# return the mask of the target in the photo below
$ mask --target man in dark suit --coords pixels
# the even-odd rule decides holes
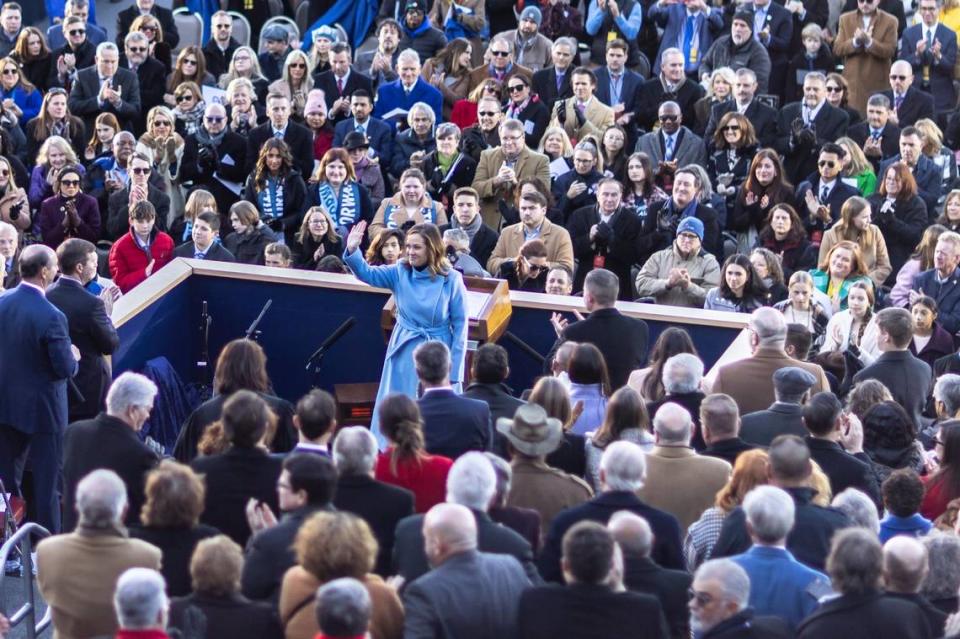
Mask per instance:
[[[885,175],[886,169],[895,162],[903,161],[909,166],[917,184],[917,195],[926,203],[928,217],[931,221],[936,217],[937,205],[943,184],[943,172],[933,161],[922,152],[923,144],[923,137],[920,131],[912,126],[907,126],[901,129],[899,144],[900,153],[881,164],[879,176]]]
[[[883,576],[884,590],[888,596],[899,600],[911,602],[921,609],[929,625],[931,636],[942,633],[940,629],[945,627],[948,617],[948,613],[937,608],[921,591],[930,570],[930,559],[928,551],[923,542],[915,537],[901,534],[887,540],[883,547]]]
[[[347,135],[352,132],[358,132],[364,134],[369,142],[371,148],[380,160],[381,167],[390,166],[394,151],[394,135],[393,128],[383,121],[371,116],[373,108],[372,94],[364,89],[357,89],[349,96],[351,117],[341,120],[334,126],[334,134],[333,147],[343,146]]]
[[[917,11],[921,18],[921,22],[907,28],[903,32],[897,59],[909,61],[920,82],[920,88],[933,96],[936,113],[941,114],[954,110],[957,103],[957,94],[953,84],[954,68],[957,61],[957,33],[939,22],[940,8],[937,0],[920,0]]]
[[[480,214],[479,194],[471,187],[461,187],[454,192],[452,212],[447,212],[451,223],[440,227],[441,233],[449,229],[463,229],[471,236],[470,245],[470,256],[477,260],[481,265],[487,264],[499,238],[498,233],[484,223]]]
[[[875,317],[879,336],[877,341],[881,355],[873,363],[854,375],[854,383],[873,378],[883,383],[890,391],[895,401],[902,406],[915,424],[921,424],[921,416],[927,397],[931,394],[933,387],[933,379],[929,365],[911,354],[908,350],[913,338],[913,325],[910,312],[902,308],[887,308],[878,312]]]
[[[960,330],[960,267],[960,238],[953,234],[945,234],[938,240],[934,254],[934,268],[921,273],[914,278],[913,288],[917,293],[929,296],[936,300],[938,307],[938,321],[949,333],[954,334]],[[911,293],[912,298],[917,297]]]
[[[616,390],[625,385],[631,371],[646,365],[649,330],[647,324],[642,320],[622,315],[615,307],[620,286],[617,276],[607,269],[598,268],[593,270],[586,276],[583,291],[584,304],[591,315],[585,319],[571,324],[564,329],[547,358],[548,366],[558,346],[566,341],[593,344],[602,352],[607,365],[612,389]]]
[[[267,99],[267,113],[269,121],[252,129],[249,134],[247,142],[246,170],[248,174],[253,170],[259,157],[260,149],[269,137],[276,137],[284,140],[288,145],[295,167],[306,181],[312,173],[314,166],[313,139],[311,131],[304,126],[290,120],[290,99],[283,94],[271,94]]]
[[[134,20],[141,15],[151,14],[159,21],[164,35],[164,43],[168,44],[172,50],[179,44],[180,38],[173,15],[172,10],[157,5],[154,0],[136,0],[135,5],[121,11],[117,17],[117,45],[122,46],[125,38]]]
[[[418,403],[423,420],[423,430],[426,449],[432,454],[441,455],[454,459],[471,450],[484,451],[492,448],[492,427],[489,408],[484,402],[457,395],[450,385],[451,362],[449,349],[441,341],[426,341],[413,351],[417,375],[424,392]]]
[[[883,505],[876,475],[869,457],[863,451],[863,430],[855,415],[844,413],[842,404],[832,392],[823,392],[813,395],[803,408],[803,422],[809,433],[806,439],[811,455],[829,479],[833,496],[849,488],[854,488],[866,494],[881,509]]]
[[[97,46],[96,61],[94,66],[78,71],[68,101],[69,110],[73,115],[83,118],[87,131],[93,131],[95,119],[100,113],[109,112],[115,115],[123,128],[130,128],[141,114],[141,101],[139,84],[136,74],[127,69],[119,68],[119,50],[113,43],[105,42]]]
[[[211,16],[210,25],[212,35],[202,49],[205,57],[207,71],[217,79],[223,74],[227,72],[234,53],[240,44],[232,35],[233,21],[230,15],[225,11],[218,11]]]
[[[879,170],[880,163],[898,154],[899,150],[900,128],[889,119],[890,103],[889,98],[882,94],[875,94],[868,99],[866,113],[866,120],[848,128],[847,135],[861,146],[865,155],[873,166],[875,172]]]
[[[409,637],[434,636],[437,628],[441,628],[452,637],[463,639],[488,639],[492,637],[517,637],[517,613],[521,593],[531,585],[519,562],[514,557],[479,551],[477,526],[471,511],[462,505],[445,503],[434,506],[423,519],[423,539],[432,570],[407,586],[403,594],[404,622],[404,635]]]
[[[613,535],[599,522],[583,521],[571,527],[563,537],[563,562],[566,585],[549,584],[532,588],[522,594],[519,606],[519,636],[525,639],[550,639],[563,636],[572,639],[591,637],[621,637],[632,639],[661,638],[667,636],[667,627],[660,601],[654,596],[633,591],[616,591],[618,578],[611,583],[616,545]]]
[[[600,101],[614,109],[614,116],[617,123],[632,131],[635,126],[633,122],[637,105],[638,90],[645,80],[641,75],[625,67],[628,55],[628,45],[624,40],[616,39],[606,43],[606,65],[595,70],[597,85],[595,95]],[[634,139],[632,134],[629,139]]]
[[[776,131],[778,114],[777,110],[755,98],[758,87],[756,75],[751,69],[741,68],[736,71],[736,84],[734,90],[734,101],[726,100],[719,102],[712,107],[710,117],[704,135],[704,139],[711,140],[720,120],[726,113],[736,110],[748,118],[753,125],[759,142],[762,147],[773,147],[776,139]]]
[[[6,328],[0,332],[0,421],[0,478],[8,491],[22,495],[21,482],[28,455],[32,463],[34,495],[38,523],[54,533],[60,532],[60,511],[59,488],[61,475],[62,439],[68,416],[67,382],[78,370],[79,350],[70,343],[67,318],[45,298],[45,290],[53,281],[58,269],[56,254],[48,247],[39,244],[26,247],[20,255],[21,284],[0,296],[0,325]]]
[[[235,257],[217,240],[220,228],[220,218],[218,214],[211,211],[203,211],[195,218],[192,230],[192,240],[177,247],[174,251],[175,257],[180,257],[228,262],[236,262]]]
[[[19,232],[11,223],[0,221],[0,261],[2,261],[2,272],[0,272],[0,283],[3,289],[11,289],[17,286],[20,282],[19,255],[20,257]]]
[[[770,484],[783,489],[793,497],[795,508],[795,523],[786,543],[787,548],[799,562],[822,572],[830,549],[830,541],[835,532],[850,525],[850,521],[846,515],[837,510],[814,505],[811,501],[817,491],[809,487],[812,470],[810,451],[802,439],[793,435],[783,435],[773,441],[768,451]],[[743,553],[752,545],[748,530],[745,513],[742,507],[737,507],[724,520],[712,557],[727,557]]]
[[[229,220],[229,209],[238,200],[239,196],[223,184],[219,178],[238,183],[244,182],[247,177],[246,167],[248,150],[246,141],[242,136],[227,128],[226,110],[222,105],[212,102],[205,109],[202,123],[195,134],[186,138],[180,166],[179,178],[181,182],[210,191],[216,200],[218,209],[221,214],[221,226]]]
[[[554,518],[544,541],[544,545],[538,561],[540,572],[545,581],[560,582],[562,578],[561,556],[563,535],[576,523],[587,520],[606,524],[614,513],[625,510],[641,516],[649,523],[654,535],[654,543],[651,556],[659,566],[672,569],[685,569],[678,519],[672,515],[642,502],[635,492],[643,487],[646,470],[645,452],[635,443],[624,441],[617,441],[605,448],[600,462],[600,478],[601,488],[596,497],[582,504],[563,511]]]
[[[485,402],[489,407],[492,423],[501,418],[512,419],[518,407],[522,406],[525,402],[513,396],[505,381],[509,375],[508,357],[506,349],[495,343],[486,343],[479,347],[473,355],[472,362],[472,382],[463,393],[464,397]],[[504,438],[498,433],[494,433],[495,442],[492,449],[506,458],[507,454]]]
[[[797,186],[796,199],[802,217],[807,218],[806,227],[809,234],[813,237],[819,237],[836,222],[840,219],[842,207],[850,197],[858,196],[860,192],[857,188],[843,182],[840,175],[842,168],[842,160],[847,153],[840,145],[830,142],[823,144],[818,155],[817,172],[809,176]]]
[[[314,88],[323,90],[328,110],[328,118],[335,124],[350,117],[351,113],[351,97],[355,91],[362,89],[371,95],[373,91],[372,79],[351,69],[351,51],[348,43],[338,42],[332,45],[330,49],[330,70],[314,75]]]
[[[127,169],[129,180],[128,185],[109,195],[104,237],[114,241],[130,232],[130,211],[137,202],[145,199],[153,205],[156,216],[156,225],[158,229],[165,232],[167,228],[170,206],[170,197],[162,188],[150,183],[152,175],[152,163],[149,157],[139,152],[129,158]],[[156,120],[162,120],[162,115]]]
[[[286,571],[297,563],[292,546],[301,525],[318,511],[333,511],[332,499],[337,487],[337,469],[329,457],[294,452],[283,460],[281,473],[277,482],[277,492],[282,518],[278,523],[264,504],[254,509],[248,508],[248,520],[254,533],[247,544],[241,583],[242,594],[252,600],[268,600],[276,604],[279,598],[281,582]]]
[[[816,164],[821,146],[827,142],[832,142],[846,133],[849,119],[847,113],[829,104],[826,100],[826,77],[820,72],[811,72],[805,76],[803,86],[804,97],[802,101],[789,104],[781,109],[777,124],[777,135],[776,148],[785,158],[784,169],[789,181],[796,184],[816,170]]]
[[[578,266],[574,280],[574,292],[582,291],[588,273],[594,269],[601,266],[614,274],[619,281],[618,299],[628,301],[634,300],[631,269],[639,258],[639,239],[642,223],[631,207],[622,206],[623,184],[615,178],[602,178],[596,188],[596,203],[574,210],[567,224],[573,246],[574,255],[578,260]]]
[[[756,448],[740,437],[741,421],[737,404],[730,396],[720,393],[707,395],[700,404],[700,428],[706,448],[699,452],[703,455],[720,458],[728,462],[731,466],[735,465],[737,457],[743,452]]]
[[[694,106],[705,94],[704,88],[697,82],[686,75],[684,71],[684,53],[677,48],[669,48],[661,53],[657,66],[658,75],[646,81],[640,88],[637,98],[636,124],[642,131],[652,131],[657,121],[658,111],[661,104],[666,101],[676,102],[680,107],[684,121],[693,123],[697,120]],[[718,17],[720,12],[711,12]],[[699,43],[704,47],[704,40]],[[659,69],[662,61],[662,70]]]
[[[110,366],[106,358],[119,347],[119,338],[110,318],[115,297],[120,296],[116,286],[104,289],[98,297],[83,287],[97,276],[98,259],[95,244],[79,238],[71,238],[62,243],[57,250],[61,273],[60,279],[47,290],[47,299],[66,315],[68,322],[71,342],[80,350],[81,356],[78,373],[73,380],[81,398],[69,395],[69,421],[93,418],[102,408],[111,377]]]
[[[378,451],[376,439],[367,427],[353,426],[339,430],[334,445],[333,454],[339,476],[333,503],[337,510],[351,512],[367,522],[378,542],[378,554],[375,572],[385,578],[391,574],[390,565],[397,525],[401,520],[414,514],[414,495],[408,490],[374,479]]]
[[[153,107],[164,104],[163,97],[166,92],[166,70],[163,64],[149,54],[149,40],[142,32],[130,32],[125,39],[123,54],[120,61],[120,68],[129,70],[137,75],[140,94],[140,115],[134,120],[134,129],[139,136],[146,130],[146,116]]]
[[[624,569],[623,582],[628,590],[655,596],[661,603],[672,639],[686,639],[690,636],[689,615],[687,604],[692,577],[686,570],[670,570],[658,566],[650,556],[654,543],[653,532],[649,524],[643,517],[627,511],[614,513],[606,526],[623,552]]]
[[[783,5],[769,0],[753,0],[752,5],[753,18],[752,34],[768,52],[772,70],[769,79],[767,92],[778,97],[783,105],[786,74],[782,70],[786,69],[790,57],[792,57],[791,46],[793,31],[793,16]],[[725,13],[732,13],[733,5],[727,5]]]
[[[533,90],[540,98],[544,104],[552,104],[559,100],[570,99],[573,95],[570,76],[573,69],[572,63],[576,52],[576,42],[567,38],[558,38],[554,43],[551,50],[552,65],[535,72],[532,77],[532,84]]]
[[[777,436],[787,434],[803,437],[807,435],[802,418],[804,400],[816,381],[814,374],[797,367],[787,366],[773,372],[774,402],[765,410],[757,411],[744,415],[741,421],[740,436],[747,443],[767,448]]]
[[[144,486],[147,473],[160,462],[158,454],[140,440],[138,434],[151,412],[157,392],[157,386],[143,375],[127,372],[119,376],[111,386],[108,394],[106,410],[92,419],[71,423],[65,432],[63,462],[64,494],[63,530],[72,531],[78,522],[75,504],[77,484],[93,470],[104,468],[116,472],[126,485],[128,501],[125,524],[134,525],[140,521],[140,512],[145,500]]]
[[[915,124],[917,120],[924,118],[935,118],[935,112],[934,100],[931,95],[913,86],[914,79],[913,68],[911,64],[905,60],[897,60],[890,68],[890,83],[891,89],[882,93],[889,98],[892,108],[891,118],[901,129]]]
[[[722,34],[724,23],[722,12],[709,6],[704,0],[694,0],[693,2],[673,3],[657,2],[651,5],[647,16],[664,30],[660,43],[660,48],[652,71],[654,75],[659,75],[662,67],[667,65],[665,54],[672,48],[681,54],[684,73],[695,81],[698,77],[699,64],[705,52],[709,50],[714,40]],[[689,18],[693,18],[692,28],[688,27]]]

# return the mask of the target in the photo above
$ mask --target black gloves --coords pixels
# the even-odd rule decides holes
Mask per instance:
[[[566,102],[562,100],[557,103],[556,108],[556,117],[560,125],[565,125],[566,119]]]
[[[613,230],[608,223],[602,221],[597,224],[597,232],[594,240],[599,244],[608,245],[613,238]]]

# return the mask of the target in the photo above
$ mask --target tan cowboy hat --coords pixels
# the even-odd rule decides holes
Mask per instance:
[[[541,456],[549,454],[558,448],[563,438],[562,423],[557,419],[548,417],[544,409],[536,404],[527,403],[521,406],[516,410],[514,419],[498,418],[496,426],[498,432],[505,436],[516,450],[528,456]]]

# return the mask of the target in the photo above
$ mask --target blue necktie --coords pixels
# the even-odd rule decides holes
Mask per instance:
[[[683,36],[683,53],[686,65],[689,67],[691,66],[690,55],[691,54],[694,31],[696,23],[696,16],[688,15],[685,22]]]
[[[205,259],[205,256],[206,252],[202,252],[196,251],[195,250],[194,259]]]
[[[284,132],[275,130],[274,135],[275,138],[282,140],[284,136]]]
[[[669,162],[673,160],[674,146],[674,141],[673,136],[666,135],[665,138],[665,160]]]

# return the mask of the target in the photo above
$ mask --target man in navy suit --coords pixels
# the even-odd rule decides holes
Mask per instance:
[[[376,155],[380,158],[381,166],[389,166],[393,155],[394,144],[393,139],[394,135],[393,128],[382,120],[372,117],[373,103],[371,93],[363,89],[357,89],[350,97],[350,109],[353,116],[342,120],[335,125],[333,147],[343,147],[347,134],[356,131],[365,135]]]
[[[630,130],[634,129],[633,121],[637,105],[638,90],[645,80],[637,73],[625,68],[628,51],[628,44],[619,38],[607,43],[606,54],[606,66],[598,68],[595,72],[597,83],[595,96],[603,103],[613,108],[615,121]],[[631,147],[632,135],[631,140],[627,141],[627,148]]]
[[[485,402],[456,395],[449,381],[451,364],[449,348],[440,341],[428,341],[415,348],[414,356],[417,375],[424,392],[418,403],[424,423],[423,431],[427,450],[432,454],[442,455],[454,459],[471,450],[486,451],[492,449],[492,430],[489,407]]]
[[[891,67],[889,76],[891,89],[882,93],[891,101],[892,109],[891,118],[901,129],[914,124],[918,120],[924,118],[934,118],[935,110],[933,96],[913,86],[914,79],[913,68],[910,62],[903,60],[897,60]]]
[[[825,142],[832,142],[846,133],[849,119],[847,113],[829,104],[826,99],[826,77],[820,72],[811,72],[805,77],[803,86],[804,96],[802,101],[789,104],[781,109],[777,125],[776,149],[785,157],[784,170],[790,182],[797,183],[815,171],[820,149]]]
[[[71,113],[83,119],[87,130],[92,132],[95,119],[100,113],[109,112],[116,116],[122,126],[128,128],[141,115],[141,97],[137,75],[128,69],[119,68],[119,50],[116,45],[110,42],[104,42],[97,46],[96,63],[92,66],[78,71],[68,99],[68,106]]]
[[[848,136],[860,145],[865,155],[873,166],[875,173],[879,168],[880,162],[889,159],[899,153],[900,128],[890,120],[890,102],[886,95],[876,93],[867,100],[866,120],[848,129]]]
[[[552,104],[558,100],[568,99],[573,96],[570,80],[570,76],[573,69],[572,61],[576,52],[576,40],[564,37],[556,39],[551,49],[552,65],[533,73],[532,86],[534,91],[544,104]]]
[[[951,334],[955,334],[960,328],[960,268],[960,235],[950,232],[941,235],[936,244],[934,255],[934,267],[917,275],[914,279],[910,299],[911,303],[922,294],[935,299],[938,307],[938,323]]]
[[[60,530],[60,509],[58,489],[61,477],[62,440],[68,417],[67,380],[77,374],[80,351],[70,343],[67,319],[45,296],[45,290],[53,281],[58,269],[57,255],[48,247],[37,244],[23,249],[20,258],[21,284],[0,297],[0,354],[0,445],[0,477],[8,491],[20,494],[23,471],[29,456],[32,468],[37,523],[56,535]]]
[[[821,149],[817,163],[818,171],[799,184],[796,193],[796,199],[801,217],[807,219],[806,225],[808,233],[821,235],[839,219],[842,207],[849,197],[858,196],[859,192],[856,188],[845,183],[839,178],[845,151],[842,147],[834,143],[825,143]]]
[[[407,111],[417,102],[424,102],[433,109],[438,124],[442,116],[442,96],[439,91],[420,77],[421,64],[419,55],[413,49],[404,49],[398,56],[397,62],[398,80],[387,83],[381,83],[377,91],[376,104],[373,113],[374,117],[386,120],[396,129],[398,122],[406,122]],[[396,110],[401,111],[390,115]]]
[[[898,58],[910,62],[915,75],[920,79],[920,87],[933,96],[936,111],[938,114],[953,110],[957,103],[957,95],[953,83],[954,69],[957,59],[957,33],[938,22],[940,7],[938,0],[920,0],[918,10],[922,22],[908,28],[903,32]]]
[[[226,262],[236,262],[235,258],[231,252],[225,248],[217,241],[220,228],[220,218],[218,214],[211,211],[204,211],[196,216],[191,232],[192,240],[177,247],[174,252],[175,257],[221,261]]]
[[[703,0],[659,0],[650,7],[648,17],[664,30],[660,43],[660,47],[653,70],[653,75],[659,75],[663,54],[667,49],[677,47],[684,55],[684,72],[695,81],[699,78],[699,63],[714,41],[723,31],[724,23],[721,9],[711,7]]]
[[[267,99],[267,113],[269,121],[252,129],[248,137],[246,158],[247,172],[252,172],[260,153],[260,149],[269,137],[279,137],[287,143],[295,166],[304,178],[308,179],[314,169],[313,137],[311,131],[304,126],[290,120],[291,107],[289,98],[282,94],[271,94]]]
[[[314,80],[315,87],[324,91],[325,99],[328,110],[328,118],[335,124],[350,117],[351,113],[350,97],[356,90],[365,90],[368,94],[372,93],[372,82],[370,78],[351,69],[351,52],[349,44],[338,42],[332,45],[330,51],[330,59],[331,69],[315,75]]]
[[[83,398],[75,400],[71,395],[69,405],[69,418],[71,422],[95,417],[102,408],[111,377],[111,369],[106,357],[112,354],[119,346],[119,338],[110,318],[115,297],[119,295],[119,290],[114,286],[104,289],[98,297],[84,288],[97,274],[98,261],[95,244],[79,238],[71,238],[62,243],[57,250],[61,273],[60,279],[47,290],[47,299],[67,316],[71,342],[77,346],[81,354],[79,369],[74,381]]]
[[[941,193],[942,181],[942,173],[939,167],[930,159],[922,153],[922,136],[919,130],[912,126],[908,126],[901,130],[899,147],[900,153],[881,164],[879,176],[883,176],[887,168],[895,162],[903,161],[909,166],[917,184],[918,196],[926,203],[928,215],[932,222],[937,210],[937,202]]]

